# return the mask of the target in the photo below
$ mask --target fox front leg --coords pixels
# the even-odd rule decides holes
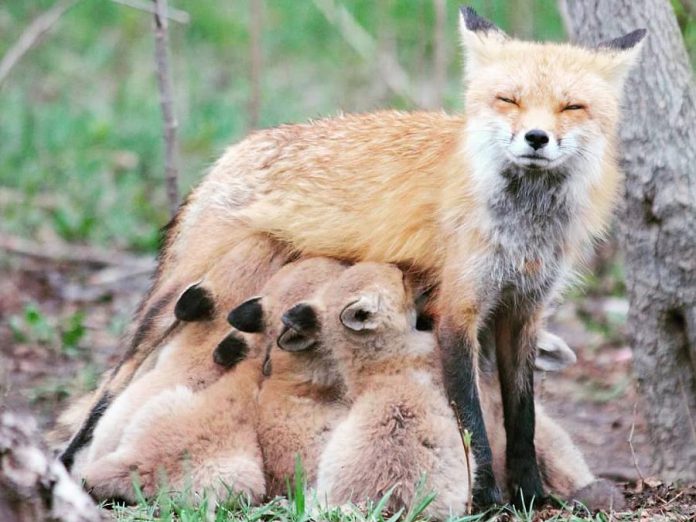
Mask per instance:
[[[499,377],[501,389],[506,437],[506,461],[509,487],[514,505],[518,507],[529,507],[533,501],[538,505],[545,497],[537,463],[535,445],[534,365],[537,337],[537,322],[535,313],[526,313],[525,306],[514,306],[510,303],[503,303],[494,315],[494,330]]]
[[[478,344],[475,325],[468,329],[463,328],[447,318],[443,318],[438,328],[438,338],[441,348],[444,379],[447,394],[455,409],[455,413],[471,434],[472,451],[476,465],[476,474],[473,487],[473,503],[479,508],[502,503],[502,497],[494,476],[492,465],[492,455],[481,408],[477,383],[477,356]]]

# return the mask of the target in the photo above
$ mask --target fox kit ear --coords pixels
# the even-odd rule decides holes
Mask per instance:
[[[605,74],[608,80],[614,83],[622,84],[628,73],[636,61],[641,51],[647,33],[646,29],[637,29],[637,30],[615,39],[601,43],[598,47],[599,52],[609,58],[609,66],[605,69]]]
[[[246,358],[249,350],[245,339],[241,338],[237,333],[233,332],[225,337],[218,345],[213,352],[213,359],[215,363],[228,369],[233,367]]]
[[[293,352],[305,351],[314,347],[317,343],[320,331],[320,323],[316,309],[311,304],[305,303],[301,303],[294,306],[283,314],[282,321],[284,328],[277,341],[278,347],[286,351]]]
[[[261,297],[254,297],[244,302],[230,312],[227,319],[230,325],[243,332],[250,333],[261,333],[264,329],[263,308],[261,302]]]
[[[543,371],[559,371],[573,364],[577,361],[576,355],[563,339],[547,331],[543,330],[538,334],[537,341],[537,355],[535,361],[535,369]]]
[[[377,328],[379,323],[376,315],[379,310],[379,295],[375,293],[362,295],[358,300],[347,305],[342,311],[340,315],[340,322],[347,328],[354,331],[371,331]]]
[[[210,291],[203,287],[198,283],[190,286],[184,291],[176,302],[174,311],[175,315],[178,320],[187,322],[208,320],[212,319],[214,312],[214,301]]]
[[[466,60],[466,74],[469,78],[478,68],[494,59],[501,45],[508,37],[500,28],[488,20],[478,15],[473,8],[466,6],[460,6],[459,27]]]

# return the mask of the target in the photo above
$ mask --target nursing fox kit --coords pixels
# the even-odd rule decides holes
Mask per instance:
[[[607,224],[622,181],[616,159],[616,133],[623,82],[637,57],[645,31],[641,29],[592,49],[563,44],[522,42],[511,38],[469,8],[461,9],[460,28],[465,54],[466,112],[461,116],[422,112],[407,113],[390,111],[345,116],[256,132],[227,150],[183,205],[168,230],[154,283],[136,316],[130,349],[117,369],[98,391],[100,399],[71,446],[86,442],[107,401],[123,389],[169,331],[176,300],[187,287],[202,278],[222,255],[240,242],[261,233],[278,241],[278,247],[305,255],[322,255],[352,261],[387,262],[426,277],[426,285],[435,289],[430,303],[442,352],[445,390],[471,432],[477,469],[475,499],[479,506],[501,501],[492,472],[492,459],[478,396],[479,335],[485,330],[494,341],[503,402],[508,484],[516,502],[544,497],[534,448],[533,364],[538,332],[543,323],[544,308],[560,291]]]

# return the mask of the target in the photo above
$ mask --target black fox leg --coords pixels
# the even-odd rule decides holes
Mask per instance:
[[[442,360],[445,385],[448,396],[462,425],[471,432],[472,451],[476,465],[476,474],[474,482],[474,502],[478,508],[502,503],[502,498],[494,476],[492,465],[492,454],[485,427],[478,392],[476,374],[477,370],[475,352],[478,348],[476,339],[471,339],[466,333],[449,327],[445,324],[438,329],[438,335],[442,350]]]
[[[519,507],[530,506],[534,498],[535,506],[544,501],[544,492],[537,462],[534,442],[535,424],[533,369],[536,343],[536,330],[531,318],[523,317],[514,311],[513,307],[503,307],[503,310],[496,314],[495,325],[496,352],[503,406],[507,442],[506,447],[506,462],[508,474],[508,484],[513,504]]]

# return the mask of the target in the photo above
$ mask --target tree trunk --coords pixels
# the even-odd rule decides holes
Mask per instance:
[[[627,81],[623,121],[620,134],[623,143],[622,167],[626,175],[624,203],[619,210],[619,239],[625,254],[626,278],[630,301],[629,327],[634,353],[634,368],[645,405],[645,412],[655,449],[653,472],[667,480],[696,480],[696,97],[691,68],[674,12],[667,0],[570,0],[563,5],[571,37],[583,44],[595,44],[643,27],[649,29],[639,65]]]
[[[4,522],[29,522],[42,521],[65,522],[95,522],[103,519],[96,505],[77,483],[72,480],[62,465],[50,455],[41,444],[32,418],[7,411],[0,411],[0,519]]]

